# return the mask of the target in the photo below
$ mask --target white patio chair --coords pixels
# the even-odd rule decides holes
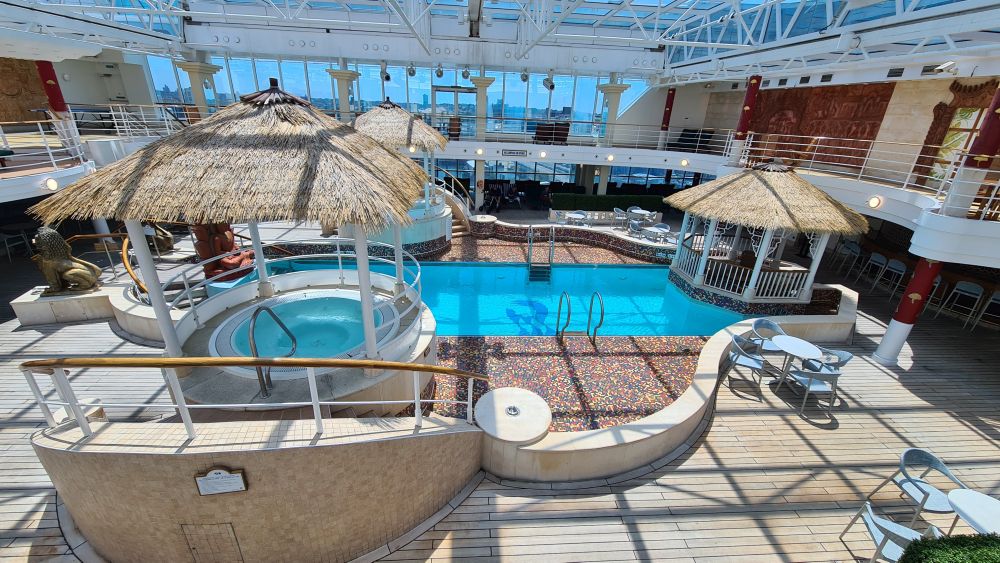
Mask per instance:
[[[613,227],[625,229],[628,219],[627,212],[616,207],[614,209],[614,218]]]
[[[855,279],[855,283],[864,275],[867,273],[871,275],[871,277],[877,279],[888,264],[888,259],[883,255],[879,253],[873,252],[861,266]]]
[[[973,331],[985,316],[1000,319],[1000,312],[992,313],[988,312],[992,305],[996,305],[1000,306],[1000,289],[997,289],[992,295],[989,301],[980,309],[979,314],[974,318],[972,329]]]
[[[777,345],[772,342],[771,338],[778,335],[785,335],[786,333],[778,323],[768,319],[761,318],[753,320],[752,327],[752,339],[757,346],[764,352],[779,353],[785,353]]]
[[[862,520],[873,542],[876,546],[875,551],[869,561],[871,563],[881,560],[895,562],[899,560],[909,543],[923,537],[938,538],[943,536],[935,526],[931,526],[923,534],[885,518],[875,515],[870,502],[866,501],[848,524],[839,537],[841,540],[860,518]]]
[[[628,233],[632,236],[641,238],[643,225],[641,220],[635,219],[630,219],[628,225]]]
[[[885,279],[886,286],[889,291],[890,295],[894,295],[900,288],[905,277],[907,270],[906,266],[902,261],[895,259],[890,259],[886,265],[879,273],[872,285],[871,290],[874,290],[881,280]]]
[[[957,282],[952,290],[942,302],[934,318],[937,318],[943,310],[947,310],[963,314],[966,318],[963,329],[978,311],[981,304],[984,298],[984,290],[982,286],[972,282],[963,280]],[[966,302],[970,299],[975,300],[971,306],[964,305],[959,303],[959,299],[964,297]]]
[[[907,448],[901,455],[899,469],[872,491],[866,498],[870,499],[880,489],[891,482],[896,485],[907,500],[917,505],[910,524],[911,528],[923,511],[939,514],[951,514],[955,512],[948,498],[947,493],[930,484],[925,478],[931,471],[936,471],[953,482],[960,488],[969,488],[951,472],[942,460],[926,450],[918,448]],[[949,531],[949,535],[954,528],[958,518],[957,515]],[[919,477],[912,476],[910,472],[916,472],[920,470]]]
[[[783,374],[776,387],[776,391],[787,381],[794,392],[798,386],[803,392],[803,399],[798,413],[803,414],[809,395],[827,395],[827,414],[832,417],[832,407],[837,403],[838,381],[841,374],[838,370],[831,370],[827,373],[805,369],[790,369],[787,373]]]
[[[730,378],[732,369],[737,366],[748,368],[755,383],[759,387],[764,375],[774,375],[769,371],[768,362],[759,354],[759,349],[753,341],[743,336],[734,334],[729,353],[729,362],[722,375],[723,377]]]

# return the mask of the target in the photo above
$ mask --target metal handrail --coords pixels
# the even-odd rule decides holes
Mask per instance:
[[[569,294],[565,291],[563,291],[560,298],[557,310],[556,329],[556,336],[561,342],[564,334],[570,323],[571,317],[571,300]],[[565,324],[560,328],[559,324],[561,319],[561,313],[563,302],[565,300],[567,308],[567,318]]]
[[[554,264],[555,240],[556,237],[555,232],[555,227],[554,225],[550,227],[549,252],[549,262],[550,266]]]
[[[589,312],[588,313],[588,323],[586,333],[590,338],[591,342],[596,346],[596,338],[599,328],[603,325],[605,317],[605,309],[602,295],[598,291],[594,291],[591,296]],[[600,319],[597,324],[593,327],[593,333],[591,334],[591,329],[592,315],[594,308],[594,298],[597,297],[600,307]]]
[[[297,339],[286,325],[274,312],[270,307],[261,304],[253,313],[250,320],[248,337],[251,353],[254,358],[259,358],[257,350],[255,333],[256,323],[260,313],[267,312],[276,323],[290,339],[291,343],[291,349],[282,357],[289,357],[293,356],[297,348]],[[273,383],[270,376],[271,368],[269,365],[265,371],[263,367],[259,365],[255,367],[261,391],[261,397],[266,398],[270,396],[269,389],[273,389]]]
[[[530,269],[532,262],[533,253],[534,231],[534,225],[529,225],[528,230],[527,237],[528,241],[527,258],[526,262]]]
[[[448,171],[435,164],[433,164],[434,169],[441,171],[453,179],[454,181],[451,187],[451,191],[454,192],[454,186],[458,186],[461,192],[463,192],[469,211],[474,211],[474,201],[469,192],[458,178]],[[449,187],[445,183],[445,190]]]

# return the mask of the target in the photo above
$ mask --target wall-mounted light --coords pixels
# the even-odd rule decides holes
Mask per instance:
[[[526,70],[525,70],[521,72],[520,76],[520,80],[523,82],[528,82],[529,76]]]
[[[414,77],[416,73],[416,69],[412,62],[406,69],[406,71],[408,76],[413,77]]]
[[[440,62],[435,70],[435,76],[438,78],[442,78],[444,73],[442,65],[441,66]]]
[[[461,75],[463,79],[467,80],[470,78],[471,74],[470,69],[467,67],[462,70],[462,71]]]
[[[609,161],[609,162],[614,160],[614,156],[613,154],[609,154],[607,157],[607,161]]]
[[[416,151],[416,147],[414,146],[409,146],[408,149],[410,153],[415,153]]]
[[[476,152],[477,155],[481,155],[484,153],[484,149],[482,148],[477,148],[475,152]]]
[[[688,166],[689,162],[687,159],[682,159],[680,162],[681,166],[684,167]]]
[[[548,154],[544,151],[540,151],[539,153],[539,157],[541,158],[545,158],[547,155]]]
[[[47,178],[44,182],[45,187],[51,191],[55,191],[59,188],[59,184],[57,180],[53,178]]]
[[[881,207],[884,201],[882,197],[878,195],[873,195],[867,200],[867,204],[869,208],[873,209],[877,209]]]

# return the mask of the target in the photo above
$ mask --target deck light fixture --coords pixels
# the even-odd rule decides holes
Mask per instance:
[[[477,148],[476,150],[476,154],[478,155],[482,155],[484,152],[483,148]]]
[[[876,209],[880,208],[883,203],[883,198],[878,195],[873,195],[867,200],[867,204],[869,208]]]
[[[60,187],[57,179],[49,177],[44,182],[45,187],[51,191],[55,191]]]
[[[416,147],[411,145],[410,147],[409,145],[409,152],[411,153],[415,153],[416,151]]]
[[[609,162],[614,160],[614,156],[613,154],[609,154],[607,157],[607,161],[609,161]]]
[[[546,151],[540,151],[539,153],[539,157],[541,158],[545,158],[547,155]]]
[[[682,159],[680,162],[681,166],[684,167],[688,166],[689,162],[687,159]]]

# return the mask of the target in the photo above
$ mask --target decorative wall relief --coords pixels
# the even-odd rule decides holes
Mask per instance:
[[[40,114],[31,110],[47,108],[47,99],[35,66],[34,61],[8,58],[0,58],[0,122],[28,121],[41,119],[45,118],[44,114]]]

